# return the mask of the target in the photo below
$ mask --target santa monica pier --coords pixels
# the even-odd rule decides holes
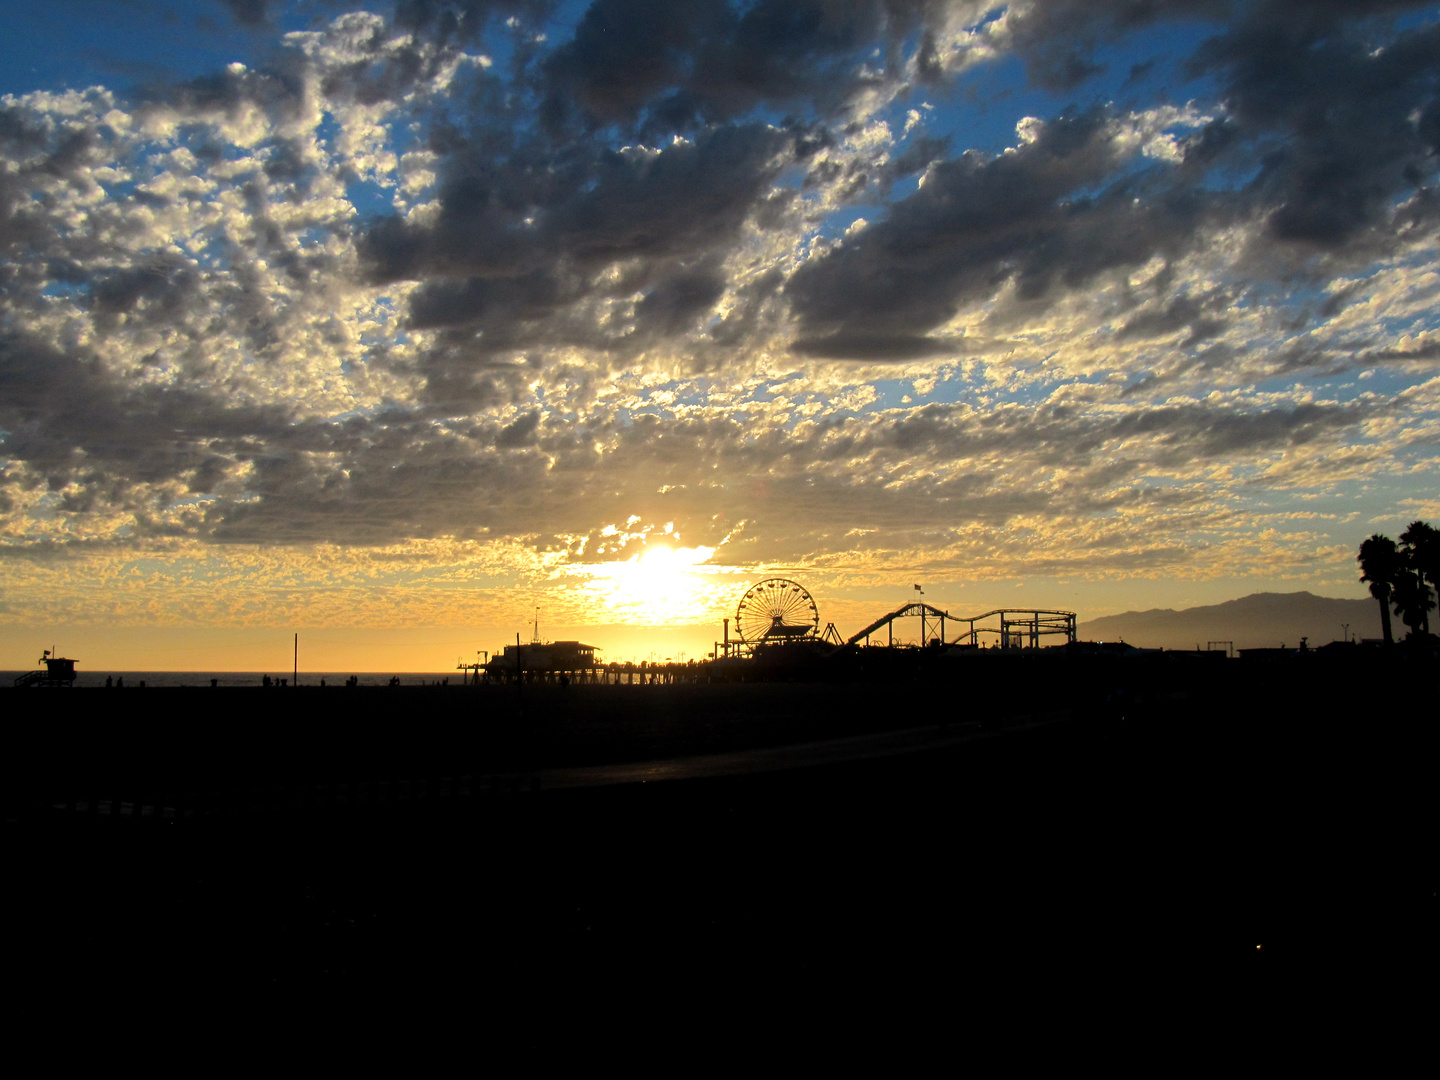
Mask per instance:
[[[890,611],[844,639],[831,621],[822,628],[819,606],[806,588],[793,580],[775,577],[760,581],[741,594],[734,615],[723,620],[722,635],[706,659],[687,663],[605,663],[596,657],[597,648],[577,641],[540,641],[538,617],[532,641],[505,645],[478,661],[460,664],[468,683],[505,682],[646,685],[796,680],[850,681],[894,670],[897,664],[907,665],[912,674],[942,675],[952,670],[945,661],[970,657],[983,650],[1016,651],[1054,645],[1076,645],[1076,613],[1056,610],[996,609],[977,616],[959,617],[919,600]],[[896,641],[896,624],[902,625],[901,642]]]
[[[772,577],[744,590],[705,659],[682,664],[606,664],[582,641],[518,640],[481,655],[447,684],[361,686],[354,680],[267,679],[248,686],[75,686],[76,660],[47,652],[42,670],[10,693],[3,781],[21,924],[55,947],[55,970],[81,972],[104,956],[111,968],[189,987],[216,976],[253,986],[405,986],[456,979],[530,989],[532,1002],[599,947],[630,971],[669,956],[691,976],[772,970],[778,956],[850,980],[871,960],[910,980],[1014,944],[1166,943],[1201,926],[1233,948],[1340,935],[1379,912],[1403,934],[1407,913],[1433,909],[1425,839],[1436,686],[1434,657],[1396,647],[1232,658],[1226,647],[1175,653],[1079,640],[1073,612],[1007,609],[962,616],[917,598],[842,636],[800,582]]]

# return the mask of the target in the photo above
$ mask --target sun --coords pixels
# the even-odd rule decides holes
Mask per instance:
[[[677,547],[655,542],[626,560],[580,565],[566,571],[584,577],[579,587],[584,595],[589,617],[601,622],[646,625],[679,625],[713,620],[724,605],[726,586],[715,577],[721,568],[706,565],[717,549],[706,547]]]
[[[703,579],[692,569],[711,555],[713,549],[672,548],[664,544],[657,544],[646,549],[638,558],[635,574],[644,588],[658,601],[673,606],[680,606],[690,603],[703,584]]]

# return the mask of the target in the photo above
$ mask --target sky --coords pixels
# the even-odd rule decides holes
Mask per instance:
[[[0,667],[26,668],[51,645],[89,669],[259,670],[290,666],[293,633],[315,670],[442,670],[521,635],[597,643],[604,659],[703,657],[750,584],[777,575],[802,583],[843,636],[917,596],[960,617],[1002,607],[1074,610],[1085,617],[1214,603],[1264,590],[1364,598],[1354,555],[1362,538],[1440,515],[1440,4],[1327,0],[397,0],[59,0],[14,8],[0,46]]]

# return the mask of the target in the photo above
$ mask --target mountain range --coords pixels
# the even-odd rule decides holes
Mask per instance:
[[[1292,593],[1258,593],[1220,604],[1183,609],[1154,609],[1083,620],[1078,628],[1081,641],[1122,641],[1145,648],[1206,649],[1210,642],[1228,642],[1239,648],[1298,646],[1303,636],[1313,648],[1344,638],[1344,624],[1353,640],[1382,637],[1379,604],[1373,599],[1345,599],[1322,597],[1304,591]],[[1397,637],[1405,633],[1402,623],[1392,620]]]

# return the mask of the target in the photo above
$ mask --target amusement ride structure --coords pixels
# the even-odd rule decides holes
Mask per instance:
[[[923,647],[996,648],[1004,649],[1039,648],[1044,637],[1063,636],[1066,644],[1076,642],[1077,624],[1075,612],[1037,609],[996,609],[977,616],[959,617],[923,602],[909,603],[882,616],[849,638],[842,640],[831,622],[822,634],[817,603],[804,587],[787,578],[768,578],[751,587],[741,597],[733,620],[735,635],[730,634],[730,619],[725,620],[725,640],[717,644],[716,657],[745,658],[767,647],[792,645],[871,646],[873,637],[885,631],[885,647],[913,647],[905,638],[896,643],[895,622],[918,617],[920,624],[919,642]]]
[[[908,603],[878,618],[848,639],[842,638],[832,622],[822,628],[817,602],[805,587],[791,579],[775,577],[759,581],[742,593],[733,617],[724,619],[724,640],[716,643],[708,663],[603,663],[596,657],[597,647],[576,641],[541,641],[537,614],[533,641],[505,645],[476,662],[459,661],[467,682],[553,682],[561,684],[659,682],[744,678],[754,665],[786,667],[839,656],[846,650],[869,648],[900,650],[921,648],[945,655],[987,648],[1003,650],[1038,649],[1046,637],[1059,636],[1068,644],[1076,642],[1077,622],[1074,612],[1036,609],[996,609],[977,616],[959,617],[923,602]],[[919,639],[904,631],[897,638],[896,624],[911,619],[919,619]]]
[[[1003,649],[1039,648],[1042,636],[1065,635],[1065,643],[1075,643],[1077,630],[1075,613],[1066,611],[1027,609],[998,609],[973,617],[957,617],[922,602],[916,602],[902,607],[881,617],[847,640],[847,644],[871,643],[869,639],[883,628],[887,633],[887,645],[894,646],[894,624],[896,620],[917,617],[921,620],[920,640],[929,646],[952,645],[980,647],[986,644]],[[957,627],[953,637],[947,638],[946,622]]]

